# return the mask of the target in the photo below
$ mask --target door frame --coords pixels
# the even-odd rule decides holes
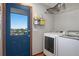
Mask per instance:
[[[2,48],[3,52],[2,50],[3,54],[1,55],[6,56],[6,3],[2,3]],[[30,57],[32,54],[32,6],[27,6],[25,6],[30,8]],[[26,5],[24,5],[20,3],[15,3],[20,6],[24,6]]]

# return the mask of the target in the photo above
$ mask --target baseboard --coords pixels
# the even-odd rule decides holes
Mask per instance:
[[[34,56],[38,55],[44,52],[39,52],[39,53],[32,55]]]
[[[43,53],[45,55],[43,56],[47,56],[42,52],[44,51],[40,52],[36,54],[32,55],[35,56],[39,55]]]

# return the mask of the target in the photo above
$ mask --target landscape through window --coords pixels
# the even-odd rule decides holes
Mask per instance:
[[[28,16],[23,15],[15,13],[11,13],[11,24],[10,35],[25,35],[27,33],[28,23],[28,19],[27,21],[28,17]]]

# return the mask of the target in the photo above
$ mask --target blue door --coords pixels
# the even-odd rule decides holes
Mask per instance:
[[[6,6],[6,55],[9,56],[30,56],[30,8],[26,6],[19,5],[11,3],[7,3]]]

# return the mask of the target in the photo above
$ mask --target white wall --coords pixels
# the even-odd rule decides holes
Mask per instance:
[[[66,30],[64,31],[71,30],[78,30],[79,32],[79,6],[78,8],[79,4],[73,4],[75,3],[71,4],[66,4],[66,8],[64,12],[62,13],[58,13],[60,14],[55,15],[55,27],[54,25],[55,31]]]
[[[47,10],[44,8],[46,7],[40,4],[34,4],[33,9],[33,16],[38,15],[39,16],[43,16],[43,17],[46,21],[46,22],[45,26],[40,26],[34,27],[33,25],[33,37],[32,41],[33,43],[33,47],[32,51],[34,51],[31,53],[35,54],[43,51],[43,36],[44,32],[54,31],[53,30],[53,25],[52,27],[53,23],[53,19],[52,15],[49,15],[45,14],[45,10]],[[36,15],[35,13],[36,11]]]
[[[43,51],[43,43],[44,35],[43,37],[44,32],[48,32],[53,31],[53,29],[54,21],[52,20],[54,20],[52,15],[48,14],[45,14],[46,8],[48,8],[44,5],[39,3],[37,4],[25,4],[23,5],[28,5],[32,6],[32,10],[33,18],[35,16],[39,16],[43,17],[46,21],[46,22],[45,26],[34,26],[33,24],[33,32],[32,45],[32,53],[33,55],[39,53]],[[32,18],[32,20],[33,20],[33,19]]]

